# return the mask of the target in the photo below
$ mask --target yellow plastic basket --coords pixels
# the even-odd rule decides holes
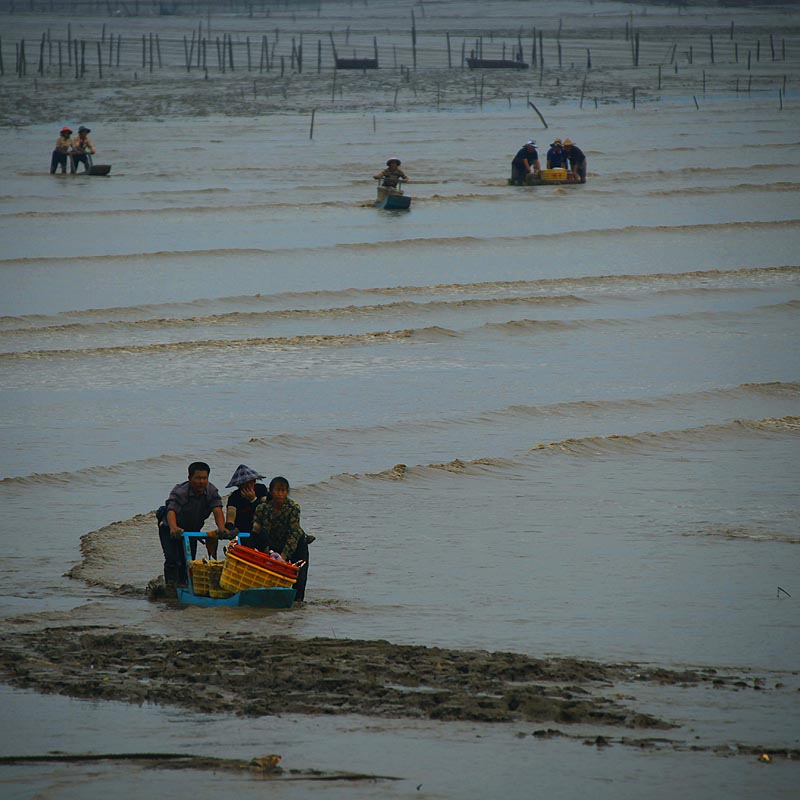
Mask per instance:
[[[201,596],[209,596],[209,591],[210,587],[209,580],[209,565],[207,561],[203,560],[192,560],[189,564],[189,573],[194,594]]]
[[[288,588],[294,585],[295,580],[287,578],[246,562],[228,552],[219,582],[222,588],[235,593],[245,589],[260,588]]]
[[[222,599],[230,597],[233,593],[220,587],[220,579],[224,566],[224,562],[220,561],[213,561],[208,564],[209,580],[209,596],[216,599]]]
[[[567,180],[567,170],[563,168],[554,168],[552,169],[547,169],[541,170],[541,177],[543,181],[563,181]]]

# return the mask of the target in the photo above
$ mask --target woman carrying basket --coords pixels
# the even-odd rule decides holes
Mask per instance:
[[[305,562],[299,571],[295,587],[295,600],[302,601],[304,597],[308,571],[309,554],[308,545],[315,537],[306,535],[300,525],[300,506],[288,497],[290,489],[288,479],[277,475],[269,484],[269,499],[258,506],[255,512],[250,539],[246,541],[247,546],[265,552],[277,553],[283,560],[293,562]]]

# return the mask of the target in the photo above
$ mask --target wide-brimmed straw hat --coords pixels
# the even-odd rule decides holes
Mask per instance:
[[[226,488],[233,487],[238,487],[252,480],[263,479],[265,476],[258,473],[247,465],[240,464],[236,469]]]

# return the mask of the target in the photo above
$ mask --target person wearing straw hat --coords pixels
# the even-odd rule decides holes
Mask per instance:
[[[512,162],[511,183],[515,185],[525,185],[527,176],[532,175],[535,177],[539,175],[541,169],[535,140],[528,140],[516,154]]]
[[[578,147],[569,139],[565,139],[564,144],[564,149],[569,162],[569,169],[575,177],[582,184],[586,183],[587,167],[587,162],[586,157],[582,150]]]
[[[546,155],[546,168],[551,169],[562,168],[566,169],[567,165],[567,156],[563,149],[562,140],[557,137],[552,143]]]
[[[66,174],[68,156],[73,144],[71,137],[73,131],[65,125],[60,131],[51,157],[50,174],[55,174],[60,165],[62,174]]]
[[[373,176],[375,180],[380,180],[383,187],[392,188],[397,187],[398,181],[408,182],[409,180],[406,174],[400,169],[401,163],[401,159],[392,157],[387,160],[385,169]]]
[[[268,489],[265,485],[256,481],[265,477],[245,464],[239,464],[226,488],[237,487],[227,499],[225,528],[231,534],[242,532],[251,533],[254,514],[257,506],[269,499]],[[248,546],[252,546],[246,538],[243,543]]]
[[[78,133],[78,137],[73,141],[71,159],[72,163],[71,168],[71,173],[77,173],[77,168],[79,163],[83,163],[85,172],[89,171],[89,162],[87,153],[93,155],[96,153],[96,149],[87,135],[91,130],[84,126],[80,126]]]

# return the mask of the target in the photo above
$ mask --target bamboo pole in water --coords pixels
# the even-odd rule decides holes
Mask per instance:
[[[411,12],[412,22],[411,33],[412,45],[412,49],[413,67],[415,71],[417,67],[417,57],[416,40],[417,42],[416,32],[415,17],[413,8]]]
[[[528,105],[536,112],[545,128],[546,129],[549,127],[545,119],[539,110],[534,103],[528,100]]]

